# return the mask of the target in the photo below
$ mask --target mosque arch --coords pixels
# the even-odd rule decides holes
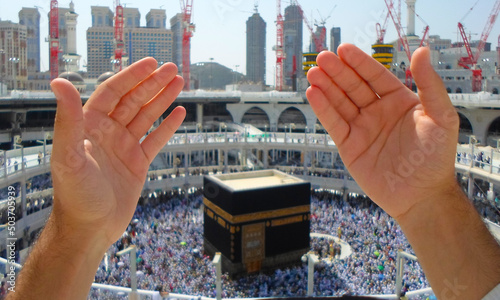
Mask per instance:
[[[497,139],[498,141],[500,138],[500,117],[498,117],[492,121],[488,128],[487,135],[487,144],[491,145],[496,147],[497,143]]]
[[[260,129],[265,129],[265,127],[269,128],[270,124],[270,119],[268,115],[263,109],[256,106],[254,106],[247,110],[244,114],[242,118],[242,123],[252,125]]]
[[[290,107],[282,111],[278,119],[278,128],[283,129],[284,129],[285,126],[289,126],[290,124],[294,124],[296,129],[300,131],[304,131],[306,126],[307,126],[307,121],[305,116],[303,112],[297,108],[295,107]],[[312,128],[309,130],[313,130]]]

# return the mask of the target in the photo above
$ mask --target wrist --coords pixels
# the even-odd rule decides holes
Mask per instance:
[[[425,198],[421,199],[406,212],[396,219],[401,227],[416,254],[430,284],[438,297],[446,298],[451,292],[450,288],[455,285],[460,299],[479,299],[483,296],[497,284],[500,273],[500,248],[485,226],[481,218],[456,182],[452,183],[439,191],[428,193]]]
[[[47,234],[49,239],[56,243],[64,243],[66,250],[70,250],[75,252],[75,254],[82,254],[86,256],[90,254],[98,255],[102,256],[112,244],[113,242],[108,239],[105,231],[103,227],[92,224],[88,224],[80,222],[75,222],[69,218],[65,218],[65,214],[59,210],[59,206],[55,203],[51,214],[46,224]]]
[[[104,254],[109,246],[103,234],[94,230],[63,221],[63,216],[55,205],[47,223],[33,249],[19,276],[16,293],[12,295],[12,299],[20,299],[15,296],[22,296],[22,299],[85,299],[88,293],[98,267]]]

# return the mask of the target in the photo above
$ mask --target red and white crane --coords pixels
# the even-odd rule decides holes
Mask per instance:
[[[119,0],[115,0],[115,24],[114,29],[115,51],[115,64],[117,71],[121,71],[123,65],[122,60],[124,53],[124,22],[123,7]]]
[[[283,67],[285,55],[284,54],[283,39],[284,41],[284,22],[283,17],[281,13],[281,0],[277,0],[277,14],[276,27],[277,31],[276,36],[276,44],[275,48],[276,54],[276,61],[275,82],[275,88],[278,92],[283,90]]]
[[[50,76],[51,80],[57,78],[59,74],[59,54],[60,50],[59,43],[59,21],[58,0],[51,0],[50,9],[50,41],[49,39],[50,45]]]
[[[402,26],[401,21],[400,14],[397,13],[392,0],[385,0],[386,5],[397,31],[398,32],[399,40],[407,56],[409,62],[411,63],[411,52],[407,37]],[[405,71],[405,85],[411,90],[413,86],[412,77],[411,71],[409,65]],[[420,47],[423,45],[429,32],[429,26],[426,26],[423,35],[422,39],[420,43]]]
[[[309,31],[313,40],[315,48],[314,47],[314,52],[319,53],[324,50],[326,50],[325,46],[324,46],[326,38],[326,30],[325,26],[321,26],[320,28],[320,32],[319,36],[314,32],[313,28],[307,18],[301,6],[298,2],[299,1],[295,1],[295,3],[299,8],[300,13],[304,22],[308,28]]]
[[[121,5],[119,0],[115,0],[115,17],[114,32],[115,52],[113,64],[114,66],[114,71],[117,72],[121,71],[123,66],[122,60],[124,53],[125,48],[124,41],[124,25],[123,6]]]
[[[182,21],[183,25],[182,54],[182,74],[184,81],[184,86],[183,90],[188,91],[190,90],[190,46],[191,38],[195,30],[195,26],[192,22],[193,0],[180,0],[181,11],[183,20]]]
[[[388,11],[384,21],[383,25],[382,25],[379,23],[376,24],[377,42],[375,43],[380,44],[384,44],[384,40],[387,28],[388,22],[388,20],[390,16],[390,12]]]
[[[402,25],[401,24],[401,20],[398,16],[394,7],[392,0],[385,0],[386,5],[389,13],[392,19],[398,33],[399,40],[407,56],[409,62],[411,62],[411,53],[408,41]],[[412,75],[409,66],[405,69],[405,83],[408,88],[412,89]]]
[[[477,67],[477,62],[480,56],[484,50],[485,45],[489,35],[496,21],[496,19],[500,11],[500,0],[497,0],[493,8],[481,35],[477,48],[476,52],[473,53],[463,25],[460,21],[458,24],[458,28],[462,37],[468,56],[459,58],[458,65],[463,67],[472,71],[472,92],[478,92],[482,90],[482,70]]]

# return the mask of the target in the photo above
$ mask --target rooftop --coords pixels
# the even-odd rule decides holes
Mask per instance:
[[[275,187],[284,185],[288,184],[299,183],[305,182],[303,180],[298,178],[276,170],[262,170],[264,171],[243,172],[239,173],[225,174],[213,176],[213,178],[220,180],[221,184],[225,185],[231,189],[236,191],[260,188]]]

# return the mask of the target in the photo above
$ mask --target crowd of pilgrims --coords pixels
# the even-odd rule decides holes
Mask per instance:
[[[130,286],[129,256],[116,257],[115,253],[131,244],[138,247],[137,261],[138,285],[140,289],[155,290],[200,296],[215,297],[215,269],[210,258],[203,253],[203,231],[202,190],[191,189],[189,194],[182,190],[165,192],[140,199],[133,220],[122,238],[110,248],[96,274],[96,282],[120,286]],[[313,191],[311,198],[311,232],[330,234],[337,236],[340,228],[341,238],[351,245],[353,252],[347,259],[332,260],[331,246],[329,241],[317,238],[311,238],[311,250],[320,255],[321,261],[315,268],[315,295],[326,296],[380,294],[394,294],[396,252],[400,249],[413,253],[398,224],[365,196],[351,196],[345,201],[339,192],[323,191]],[[273,271],[231,278],[227,274],[223,275],[223,297],[252,297],[305,296],[307,291],[307,264],[299,262],[295,265]],[[27,181],[27,191],[26,214],[34,213],[52,206],[52,197],[38,193],[52,187],[49,173],[33,177]],[[474,204],[481,215],[500,225],[500,200],[498,196],[492,201],[487,199],[488,183],[476,180],[474,194]],[[405,264],[404,289],[413,290],[429,286],[418,263],[409,261]],[[334,178],[344,178],[339,166],[332,170],[318,170],[298,168],[288,170],[290,174]],[[89,293],[92,299],[116,299],[124,296],[93,289]],[[191,170],[190,176],[201,176],[209,173],[209,169]],[[0,223],[6,224],[7,206],[0,209]],[[8,188],[0,189],[0,200],[8,197]],[[16,221],[21,219],[21,208],[19,202],[16,208]],[[33,232],[27,237],[28,241],[34,241],[38,232]],[[156,177],[152,175],[148,180],[167,179],[170,175]],[[457,176],[459,183],[465,188],[467,184],[464,178]],[[18,183],[13,185],[18,196],[21,188]],[[217,167],[213,167],[210,172],[218,173]],[[334,254],[340,246],[334,245]],[[230,172],[240,171],[232,168]]]
[[[130,286],[129,259],[128,255],[117,257],[116,253],[132,244],[137,246],[137,269],[139,289],[154,290],[197,296],[215,297],[215,269],[212,263],[212,258],[203,253],[203,227],[202,190],[191,190],[191,193],[171,192],[152,195],[147,199],[141,198],[133,219],[123,237],[109,249],[96,274],[95,282],[120,286]],[[395,290],[396,256],[398,249],[414,253],[397,223],[370,200],[363,196],[350,195],[346,201],[337,191],[312,191],[311,202],[311,232],[330,234],[338,236],[339,232],[342,239],[351,245],[353,251],[352,255],[344,259],[332,259],[331,246],[328,240],[317,238],[311,238],[311,250],[320,255],[320,263],[315,266],[315,295],[327,296],[381,294],[393,294]],[[307,263],[298,262],[294,265],[271,271],[231,278],[226,273],[222,277],[223,297],[272,297],[305,296],[307,291]],[[403,282],[406,290],[414,290],[424,288],[429,286],[421,269],[417,262],[408,261],[405,265]],[[89,296],[94,299],[104,299],[110,293],[92,289]]]

